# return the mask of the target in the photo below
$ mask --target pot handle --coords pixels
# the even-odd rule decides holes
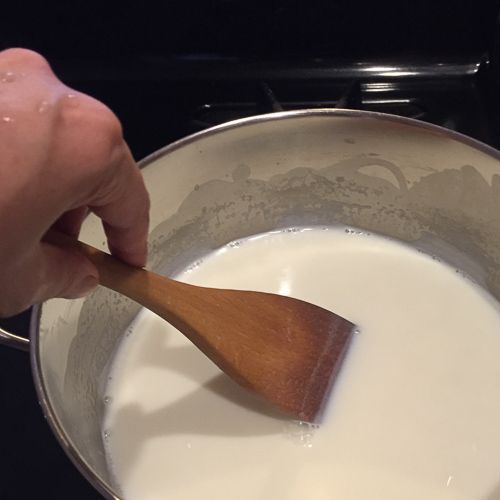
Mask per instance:
[[[0,344],[20,350],[25,351],[29,351],[30,347],[30,340],[20,336],[11,333],[5,330],[0,327]]]

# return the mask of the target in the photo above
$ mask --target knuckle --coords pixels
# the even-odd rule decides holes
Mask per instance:
[[[67,142],[73,142],[78,145],[79,154],[79,163],[92,175],[110,167],[118,162],[121,158],[125,149],[121,124],[116,116],[103,104],[83,94],[79,94],[73,98],[80,101],[77,106],[69,99],[61,99],[61,115],[64,125],[64,134]]]
[[[32,50],[23,48],[10,48],[1,52],[0,54],[7,62],[18,64],[22,64],[26,66],[37,67],[43,67],[48,68],[49,64],[47,60],[40,54]]]
[[[116,116],[107,108],[100,116],[100,123],[99,123],[102,132],[109,143],[110,150],[114,148],[122,143],[123,139],[123,135],[122,126],[120,122]]]
[[[123,135],[121,123],[111,110],[106,106],[90,97],[83,94],[69,94],[61,99],[62,112],[65,125],[75,129],[81,134],[94,138],[98,137],[102,143],[110,149],[119,144],[123,141]]]

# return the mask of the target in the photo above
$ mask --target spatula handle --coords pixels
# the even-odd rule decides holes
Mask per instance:
[[[97,268],[99,272],[99,280],[101,285],[118,292],[134,300],[162,317],[178,328],[185,323],[186,319],[193,315],[193,305],[198,303],[198,309],[204,309],[200,304],[200,296],[202,303],[206,302],[207,293],[201,293],[199,288],[126,264],[111,255],[84,243],[71,238],[59,232],[51,232],[47,235],[46,240],[56,245],[74,248],[85,255]],[[196,335],[192,335],[189,327],[181,330],[193,340]]]
[[[74,246],[90,260],[95,265],[99,272],[99,280],[102,285],[124,294],[128,296],[130,282],[135,282],[141,279],[141,275],[147,273],[145,270],[131,266],[121,261],[107,253],[97,249],[80,241],[74,241]]]
[[[60,246],[71,247],[76,249],[87,257],[96,267],[99,273],[99,282],[104,286],[127,296],[147,306],[149,301],[148,292],[151,280],[155,280],[156,276],[143,269],[131,266],[121,261],[109,254],[89,245],[71,238],[68,236],[57,231],[50,231],[46,238],[49,242]]]

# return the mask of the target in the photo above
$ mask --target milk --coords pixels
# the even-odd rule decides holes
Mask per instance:
[[[500,498],[500,309],[492,297],[452,268],[412,248],[378,236],[332,228],[314,228],[263,234],[226,246],[180,274],[177,279],[198,285],[259,290],[293,296],[327,308],[354,322],[359,327],[331,395],[324,419],[319,427],[286,419],[227,378],[177,331],[149,311],[143,310],[132,324],[115,357],[106,394],[107,408],[103,430],[109,465],[124,498],[131,500],[170,499],[183,500],[409,500],[440,499],[489,500]]]

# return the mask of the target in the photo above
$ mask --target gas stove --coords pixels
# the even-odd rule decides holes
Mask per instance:
[[[399,58],[353,62],[316,58],[288,61],[258,61],[210,55],[136,58],[133,62],[114,60],[94,61],[83,65],[78,61],[70,60],[54,61],[54,68],[61,78],[80,90],[87,92],[104,101],[118,114],[124,126],[125,134],[136,157],[140,158],[176,139],[224,122],[264,113],[310,108],[349,108],[389,113],[426,121],[469,135],[491,145],[500,145],[500,132],[496,131],[496,99],[491,99],[494,72],[489,54],[478,52],[454,57],[446,56],[405,59]]]
[[[492,37],[490,45],[471,44],[472,50],[427,50],[405,55],[372,54],[377,50],[366,50],[367,57],[362,57],[351,47],[349,53],[329,57],[324,46],[316,55],[304,54],[280,57],[280,51],[275,45],[270,51],[272,58],[250,57],[239,44],[233,51],[201,52],[198,45],[180,54],[151,50],[124,57],[120,52],[85,55],[54,52],[54,58],[47,54],[56,73],[65,83],[106,103],[121,118],[126,138],[136,158],[142,158],[165,145],[184,136],[227,121],[259,114],[307,108],[353,108],[395,114],[429,122],[461,132],[500,149],[500,102],[495,91],[498,87],[497,50]],[[67,459],[44,420],[33,388],[28,355],[0,346],[0,499],[62,498],[91,499],[100,497]],[[21,335],[28,335],[30,311],[0,322],[0,326]],[[8,45],[26,45],[13,39]]]

